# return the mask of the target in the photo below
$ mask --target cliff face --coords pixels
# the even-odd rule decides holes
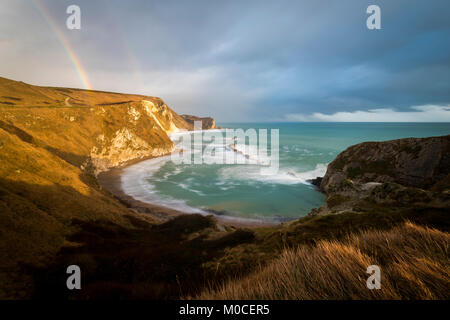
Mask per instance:
[[[334,161],[329,164],[326,174],[320,182],[320,189],[327,194],[326,204],[317,210],[313,210],[312,214],[340,213],[348,211],[359,212],[366,211],[370,208],[400,207],[405,208],[430,207],[439,208],[447,210],[450,206],[450,136],[423,138],[411,138],[380,142],[367,142],[350,147],[338,155]]]
[[[201,121],[202,123],[202,129],[206,130],[208,129],[212,129],[216,128],[214,119],[210,117],[200,117],[189,115],[182,115],[181,117],[193,127],[195,121]]]
[[[93,175],[131,160],[165,154],[172,151],[173,145],[167,134],[180,130],[189,130],[192,126],[167,106],[160,98],[75,89],[39,87],[1,78],[0,80],[0,297],[26,297],[31,288],[26,280],[27,275],[20,269],[21,265],[36,267],[44,265],[64,246],[77,246],[67,238],[77,229],[73,225],[74,221],[95,221],[99,223],[113,223],[126,228],[133,228],[132,220],[153,221],[149,216],[137,214],[124,206],[99,187]]]
[[[179,122],[175,124],[174,118],[177,116],[165,104],[160,101],[156,101],[142,100],[143,101],[128,103],[122,106],[104,107],[97,110],[89,110],[94,114],[89,114],[86,118],[90,117],[92,122],[100,125],[92,135],[95,140],[93,140],[90,149],[89,155],[85,161],[81,166],[82,169],[91,169],[95,174],[113,167],[118,166],[130,160],[139,159],[151,156],[158,156],[169,153],[173,150],[173,144],[167,134],[181,130],[185,130],[189,128],[187,124]]]

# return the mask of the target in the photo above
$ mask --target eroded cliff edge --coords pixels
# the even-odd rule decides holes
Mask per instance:
[[[194,123],[197,121],[201,121],[202,127],[202,129],[212,129],[216,128],[215,121],[212,117],[199,117],[191,115],[181,115],[182,118],[192,126],[194,126]]]

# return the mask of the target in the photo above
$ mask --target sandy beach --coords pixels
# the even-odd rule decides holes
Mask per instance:
[[[152,159],[154,157],[147,157],[130,161],[122,165],[123,166],[113,168],[98,175],[97,180],[101,187],[109,192],[117,199],[128,207],[140,213],[150,214],[156,221],[164,222],[176,216],[192,213],[187,213],[157,204],[149,203],[137,200],[124,192],[121,182],[121,176],[125,168],[146,160]],[[275,222],[251,220],[249,219],[241,219],[227,216],[225,217],[210,213],[216,218],[219,226],[225,226],[235,228],[247,228],[267,226],[273,226],[279,224]]]

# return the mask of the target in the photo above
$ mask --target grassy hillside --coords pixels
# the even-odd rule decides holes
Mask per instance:
[[[0,106],[35,107],[62,107],[71,105],[77,107],[89,107],[97,105],[116,105],[134,101],[138,101],[146,99],[152,100],[157,98],[140,95],[126,94],[89,90],[66,88],[46,87],[30,85],[23,82],[15,81],[0,77]]]
[[[33,282],[29,270],[47,265],[61,248],[81,245],[67,239],[77,228],[73,227],[73,221],[104,221],[126,228],[134,228],[129,218],[152,222],[148,215],[140,215],[127,208],[101,189],[93,174],[130,160],[163,154],[171,151],[174,146],[166,134],[177,129],[189,129],[190,125],[168,107],[159,98],[73,89],[39,87],[0,78],[0,273],[0,297],[28,297],[32,291]]]
[[[274,261],[252,275],[241,280],[227,282],[218,289],[208,290],[196,297],[200,299],[249,299],[253,300],[266,299],[407,299],[448,299],[448,292],[450,281],[449,255],[450,234],[436,230],[420,227],[409,222],[388,231],[367,231],[349,236],[342,241],[320,241],[314,245],[301,245],[293,249],[287,249]],[[381,270],[381,290],[367,290],[366,281],[369,276],[365,271],[369,265],[378,265]]]

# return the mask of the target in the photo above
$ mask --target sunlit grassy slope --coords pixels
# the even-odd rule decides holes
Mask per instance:
[[[402,299],[448,299],[450,282],[449,251],[450,234],[432,229],[420,227],[410,222],[387,231],[367,231],[351,235],[340,241],[320,241],[314,245],[301,245],[295,248],[286,250],[270,264],[242,280],[229,281],[216,290],[208,290],[199,295],[197,299]],[[369,276],[366,272],[369,265],[378,265],[381,270],[381,289],[368,290],[365,282]]]

